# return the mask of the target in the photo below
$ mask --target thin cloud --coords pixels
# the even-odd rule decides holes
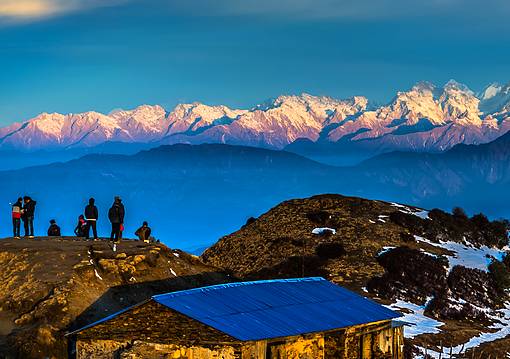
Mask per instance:
[[[27,18],[34,17],[47,16],[55,13],[63,9],[56,1],[46,0],[2,0],[0,3],[0,16],[16,18]]]
[[[126,1],[118,0],[0,0],[0,18],[10,22],[23,21],[50,17],[76,11],[84,10],[97,7],[104,7],[117,5]]]

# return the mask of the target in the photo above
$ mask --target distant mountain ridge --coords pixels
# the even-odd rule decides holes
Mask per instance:
[[[310,151],[331,152],[340,156],[346,147],[354,150],[363,149],[371,155],[395,150],[436,152],[448,149],[457,144],[478,144],[492,141],[510,129],[510,84],[505,86],[493,84],[477,95],[467,87],[452,80],[440,88],[426,82],[418,83],[407,91],[398,92],[395,97],[388,105],[372,108],[367,98],[360,96],[339,100],[324,96],[315,96],[304,94],[297,96],[282,96],[249,109],[232,109],[224,105],[210,106],[201,103],[179,104],[170,113],[160,106],[143,105],[133,110],[119,110],[106,115],[94,111],[77,114],[44,113],[30,120],[5,127],[0,129],[0,150],[43,151],[93,147],[107,142],[150,143],[154,145],[185,143],[191,144],[216,143],[253,146],[274,149],[284,149],[305,155]]]

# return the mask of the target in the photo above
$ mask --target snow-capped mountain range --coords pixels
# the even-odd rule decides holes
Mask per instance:
[[[94,111],[77,114],[44,113],[30,120],[0,129],[0,149],[14,149],[23,151],[92,147],[106,142],[151,143],[155,145],[181,143],[222,143],[282,149],[300,138],[319,143],[347,142],[354,145],[358,143],[369,144],[379,152],[389,150],[438,151],[446,150],[459,143],[474,144],[490,142],[510,129],[510,84],[505,86],[493,84],[477,95],[465,86],[451,80],[441,88],[425,82],[419,83],[407,91],[399,92],[389,104],[379,107],[371,107],[367,98],[358,96],[342,100],[305,94],[297,96],[282,96],[250,109],[232,109],[226,106],[209,106],[201,103],[179,104],[169,113],[160,106],[143,105],[133,110],[124,110],[103,114]]]

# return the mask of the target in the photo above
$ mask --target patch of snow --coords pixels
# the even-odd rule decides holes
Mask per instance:
[[[413,209],[407,206],[396,203],[391,203],[392,206],[399,208],[399,211],[403,213],[414,215],[418,217],[423,219],[427,219],[432,220],[429,216],[429,211],[421,209]]]
[[[421,306],[408,302],[400,300],[397,300],[397,302],[386,306],[390,309],[401,312],[404,315],[398,319],[415,325],[406,326],[404,330],[404,334],[406,338],[413,338],[422,334],[429,334],[438,333],[442,330],[439,329],[444,323],[428,317],[424,315],[425,306],[427,305]]]
[[[423,210],[422,211],[414,212],[412,214],[419,217],[423,219],[432,219],[429,216],[429,211]]]
[[[434,358],[444,357],[449,354],[450,350],[456,354],[460,354],[470,349],[475,348],[484,343],[490,342],[510,336],[510,302],[507,302],[503,309],[496,311],[496,315],[491,315],[492,319],[499,321],[489,328],[497,331],[490,333],[481,333],[480,335],[472,337],[470,340],[465,343],[452,348],[443,348],[443,353],[433,351],[429,349],[427,353]],[[421,352],[425,352],[423,348]]]
[[[336,234],[336,229],[328,228],[329,227],[325,227],[321,228],[317,228],[313,229],[311,233],[317,235],[323,234],[324,232],[328,231],[334,233],[332,234]]]
[[[391,246],[385,246],[377,255],[377,256],[381,256],[383,254],[397,247]]]
[[[177,276],[177,275],[175,271],[171,268],[170,269],[171,274],[175,276],[176,278]]]
[[[464,244],[450,241],[436,243],[419,236],[414,236],[417,241],[423,242],[439,248],[442,248],[455,253],[453,256],[449,255],[445,255],[449,262],[449,269],[451,270],[456,264],[468,268],[479,269],[484,271],[488,271],[488,266],[491,262],[491,258],[495,258],[500,261],[501,261],[506,253],[504,249],[492,248],[485,246],[477,248],[467,243]]]
[[[383,222],[381,223],[386,223],[386,219],[390,217],[387,215],[379,215],[378,217],[378,221]]]
[[[173,255],[176,257],[180,257],[179,253],[173,252]]]
[[[439,256],[435,254],[430,253],[423,249],[420,249],[420,253],[421,251],[422,253],[435,258],[438,258]]]
[[[103,280],[102,278],[97,271],[97,269],[94,269],[94,271],[95,275],[98,279]]]
[[[372,220],[369,220],[369,223],[375,224],[376,222]]]

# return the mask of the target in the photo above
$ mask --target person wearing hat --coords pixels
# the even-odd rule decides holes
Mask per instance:
[[[61,230],[54,219],[53,219],[51,220],[50,221],[50,226],[47,233],[49,237],[60,237],[61,235]]]
[[[150,243],[151,229],[148,225],[148,221],[144,221],[142,226],[135,232],[135,235],[138,236],[139,240],[140,240],[146,243]]]
[[[121,241],[123,226],[124,222],[125,210],[124,206],[120,197],[116,196],[113,204],[108,213],[108,217],[111,223],[112,227],[111,235],[110,240],[117,242]]]

